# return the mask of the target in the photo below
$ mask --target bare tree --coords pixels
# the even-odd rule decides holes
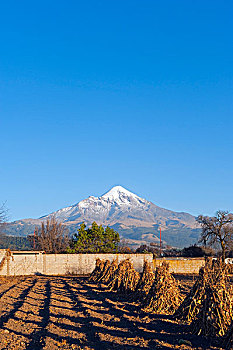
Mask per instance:
[[[30,236],[29,239],[31,243],[34,247],[36,249],[45,251],[47,253],[60,253],[65,252],[68,246],[69,241],[67,231],[64,225],[56,221],[55,217],[50,217],[52,218],[47,219],[46,223],[42,222],[41,227],[36,227],[34,236]]]
[[[197,221],[201,224],[202,228],[202,233],[200,241],[207,245],[214,246],[212,245],[219,244],[222,252],[222,261],[225,261],[226,254],[226,250],[231,247],[233,238],[233,214],[226,211],[222,211],[218,210],[215,216],[211,217],[200,215],[198,216]]]
[[[5,205],[5,203],[1,205],[0,208],[0,232],[1,234],[4,227],[4,225],[5,225],[8,218],[7,213],[7,209]]]

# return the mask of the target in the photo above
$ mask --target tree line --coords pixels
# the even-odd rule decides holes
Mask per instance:
[[[51,217],[41,224],[41,227],[36,227],[34,234],[28,236],[30,243],[34,250],[42,250],[48,253],[114,253],[118,252],[120,240],[119,233],[107,226],[106,228],[94,222],[88,228],[83,222],[77,232],[70,239],[65,225],[56,221],[55,217]]]
[[[198,243],[188,247],[183,248],[182,250],[174,248],[163,250],[163,257],[170,257],[174,256],[181,257],[200,257],[217,255],[221,255],[223,262],[226,257],[233,257],[233,214],[226,211],[217,211],[215,216],[212,217],[200,215],[196,218],[202,229]],[[154,254],[154,256],[159,256],[160,251],[156,244],[151,243],[150,245],[141,245],[135,252],[141,253],[146,252],[150,252]]]

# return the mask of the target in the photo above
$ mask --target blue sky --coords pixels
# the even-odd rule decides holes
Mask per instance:
[[[8,1],[0,3],[0,138],[1,154],[0,183],[0,202],[7,201],[11,220],[29,217],[37,217],[77,202],[91,195],[99,196],[115,185],[121,185],[158,205],[177,211],[186,211],[196,215],[200,213],[212,215],[218,208],[233,211],[233,163],[232,159],[233,139],[233,38],[233,1],[170,0],[64,1]]]

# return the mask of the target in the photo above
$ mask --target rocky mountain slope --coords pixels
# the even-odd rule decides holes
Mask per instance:
[[[154,242],[158,242],[159,232],[160,226],[162,230],[162,237],[165,242],[173,246],[182,247],[196,242],[200,231],[194,216],[183,212],[174,212],[157,206],[120,186],[115,186],[107,193],[99,197],[90,196],[89,198],[83,200],[78,203],[37,219],[28,219],[20,220],[10,223],[6,230],[7,234],[23,236],[33,232],[35,225],[38,225],[52,215],[55,215],[57,219],[65,224],[69,229],[70,233],[74,233],[83,221],[89,226],[94,220],[99,224],[108,225],[116,229],[120,234],[124,238],[131,244],[140,244]]]

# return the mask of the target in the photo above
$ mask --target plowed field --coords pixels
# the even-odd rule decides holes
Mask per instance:
[[[32,349],[120,349],[215,349],[219,347],[210,346],[210,341],[190,334],[189,327],[173,321],[171,317],[142,312],[139,305],[130,301],[129,298],[120,296],[113,292],[109,292],[104,288],[88,282],[87,278],[69,277],[56,277],[34,276],[33,277],[11,278],[0,280],[0,349]],[[183,340],[190,341],[193,346],[179,345]],[[190,281],[182,282],[187,291],[190,286]]]

